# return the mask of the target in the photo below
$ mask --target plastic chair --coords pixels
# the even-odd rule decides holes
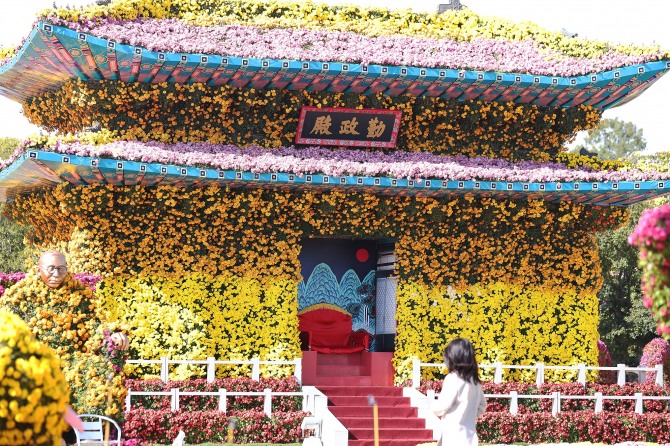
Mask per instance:
[[[322,446],[321,438],[322,423],[322,419],[318,417],[309,416],[304,418],[301,424],[301,428],[303,433],[303,438],[305,435],[307,430],[312,430],[312,435],[304,438],[302,446]]]
[[[84,428],[84,432],[75,431],[77,438],[77,446],[84,446],[103,445],[105,441],[105,423],[110,423],[109,445],[113,445],[120,446],[122,436],[121,430],[117,422],[112,419],[105,416],[94,414],[83,414],[78,416],[82,421]],[[116,436],[112,435],[114,434],[112,427],[116,430]]]

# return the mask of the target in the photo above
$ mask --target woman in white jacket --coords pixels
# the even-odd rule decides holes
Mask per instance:
[[[449,343],[443,354],[449,373],[444,379],[442,389],[438,398],[432,406],[434,412],[440,419],[440,439],[437,446],[475,446],[479,445],[476,430],[476,419],[484,413],[486,406],[486,402],[483,392],[473,346],[467,339],[459,338]]]

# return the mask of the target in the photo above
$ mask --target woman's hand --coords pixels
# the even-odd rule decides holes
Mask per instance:
[[[110,337],[112,341],[119,349],[119,350],[124,351],[128,349],[129,347],[129,340],[127,336],[123,333],[121,332],[114,332]]]

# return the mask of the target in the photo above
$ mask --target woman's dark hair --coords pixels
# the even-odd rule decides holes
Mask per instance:
[[[479,375],[479,371],[475,356],[474,348],[472,344],[469,340],[462,338],[457,338],[450,342],[444,350],[443,354],[446,365],[450,372],[454,372],[462,379],[477,384],[482,384]]]

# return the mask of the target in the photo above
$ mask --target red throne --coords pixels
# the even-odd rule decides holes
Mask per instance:
[[[358,352],[369,349],[370,339],[370,334],[363,330],[352,331],[352,316],[343,309],[333,305],[323,304],[318,304],[304,309],[298,314],[300,335],[304,348],[322,353],[349,353]]]

